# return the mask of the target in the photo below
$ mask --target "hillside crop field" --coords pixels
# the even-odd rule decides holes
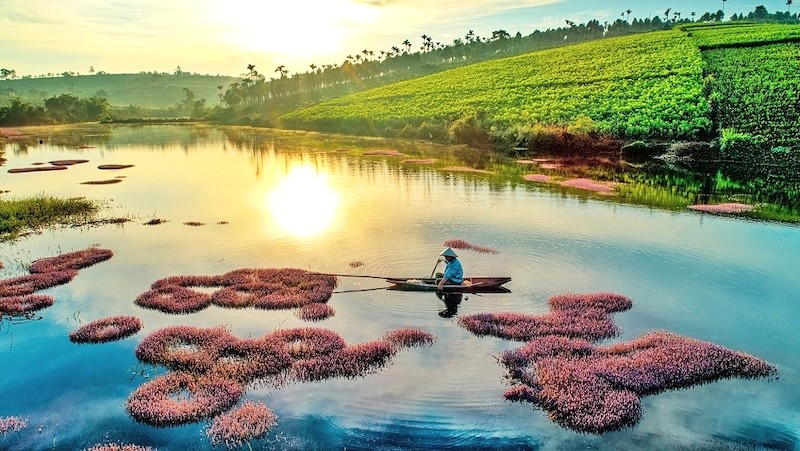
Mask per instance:
[[[600,132],[626,139],[707,139],[717,137],[723,127],[761,135],[774,144],[798,145],[796,125],[799,115],[800,60],[798,53],[800,25],[736,23],[725,23],[687,26],[671,30],[606,39],[481,63],[336,99],[284,115],[282,121],[288,127],[342,132],[379,133],[389,127],[400,128],[433,120],[446,124],[472,112],[482,112],[488,125],[495,129],[535,125],[569,126],[582,116],[591,117]]]
[[[383,127],[419,123],[426,119],[449,121],[471,112],[483,111],[497,127],[536,124],[565,126],[580,116],[590,116],[601,132],[627,137],[670,136],[693,138],[710,132],[709,106],[703,94],[703,63],[699,49],[679,29],[596,41],[563,48],[536,52],[521,56],[490,61],[368,91],[327,102],[283,116],[283,120],[291,126],[343,131],[350,127]]]

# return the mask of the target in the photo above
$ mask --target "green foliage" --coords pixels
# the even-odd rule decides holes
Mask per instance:
[[[800,42],[800,25],[791,25],[764,23],[732,23],[728,22],[701,26],[692,25],[681,28],[688,33],[701,50],[710,50],[722,48],[745,47],[752,47],[769,43]]]
[[[381,125],[393,122],[417,123],[423,118],[447,121],[462,117],[464,111],[486,111],[485,126],[499,130],[534,124],[550,126],[589,128],[594,132],[627,137],[700,137],[710,132],[709,106],[703,94],[703,63],[699,52],[682,32],[676,30],[602,40],[481,63],[383,87],[329,101],[281,116],[282,122],[290,127],[326,130],[341,128],[340,124],[369,118],[381,129]]]
[[[63,199],[45,195],[39,195],[34,197],[19,199],[0,199],[0,240],[10,239],[27,230],[33,230],[58,224],[67,224],[84,217],[95,214],[99,208],[96,204],[84,198],[77,198]]]
[[[107,118],[109,107],[107,100],[103,98],[94,97],[86,99],[82,99],[69,94],[64,94],[47,99],[44,103],[44,107],[31,105],[19,99],[13,99],[8,107],[0,107],[0,125],[24,125],[58,123],[70,123],[101,120]]]
[[[490,140],[489,135],[485,127],[482,123],[478,113],[473,113],[457,119],[448,127],[447,134],[449,140],[454,143],[461,144],[467,144],[476,147],[488,147]]]

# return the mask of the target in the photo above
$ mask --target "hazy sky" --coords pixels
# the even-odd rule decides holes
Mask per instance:
[[[354,55],[364,49],[378,53],[409,39],[417,50],[423,33],[431,36],[435,42],[450,43],[472,29],[478,36],[490,36],[492,31],[502,29],[514,34],[519,30],[524,36],[536,30],[563,26],[566,18],[580,24],[595,18],[602,22],[617,20],[623,10],[631,9],[631,19],[661,16],[668,7],[686,17],[691,13],[715,12],[723,8],[722,1],[658,0],[593,1],[585,0],[292,0],[285,1],[259,0],[0,0],[0,67],[15,70],[19,76],[70,71],[87,74],[90,67],[111,73],[133,73],[143,71],[173,72],[178,65],[184,71],[206,74],[240,75],[250,63],[269,78],[277,65],[285,65],[290,73],[307,71],[309,64],[340,64],[349,53]],[[763,4],[769,12],[786,11],[786,0],[727,0],[723,4],[726,17],[736,12],[748,12]]]

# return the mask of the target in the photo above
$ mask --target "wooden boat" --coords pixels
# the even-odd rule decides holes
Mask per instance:
[[[507,293],[511,291],[501,285],[511,281],[511,277],[472,277],[465,279],[463,283],[459,285],[445,284],[441,290],[438,290],[437,283],[437,279],[430,278],[412,279],[400,279],[388,278],[387,281],[393,285],[388,289],[410,291],[436,291],[462,293]]]

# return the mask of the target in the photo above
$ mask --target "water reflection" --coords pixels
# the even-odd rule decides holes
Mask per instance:
[[[447,293],[437,292],[437,296],[444,302],[445,308],[438,313],[439,316],[445,318],[450,318],[458,314],[458,308],[462,300],[462,293]]]
[[[309,237],[318,235],[329,228],[335,219],[340,203],[340,194],[331,187],[327,174],[318,172],[314,167],[306,164],[293,166],[285,176],[279,181],[274,189],[268,193],[267,206],[272,218],[281,230],[290,235],[297,237]]]

